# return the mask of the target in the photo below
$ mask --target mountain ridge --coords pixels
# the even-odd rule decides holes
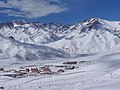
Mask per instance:
[[[22,21],[15,21],[7,23],[4,23],[0,24],[0,34],[8,38],[11,38],[21,43],[32,44],[32,45],[43,46],[50,48],[52,48],[58,51],[63,51],[69,56],[68,54],[73,55],[71,54],[75,54],[84,53],[82,52],[90,53],[103,52],[107,50],[110,50],[120,45],[120,22],[118,21],[109,21],[97,18],[91,18],[79,23],[72,25],[67,25],[55,23],[47,23],[35,22],[37,23]],[[23,49],[25,49],[24,47]],[[51,53],[50,51],[49,53]],[[62,53],[61,54],[62,56]]]

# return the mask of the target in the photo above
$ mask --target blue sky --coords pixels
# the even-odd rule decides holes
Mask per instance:
[[[55,22],[69,24],[76,23],[85,20],[89,18],[100,18],[110,20],[120,20],[120,0],[0,0],[0,22],[6,22],[14,20],[24,19],[32,21],[49,22]]]

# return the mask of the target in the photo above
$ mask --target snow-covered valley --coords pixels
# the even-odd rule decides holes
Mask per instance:
[[[22,21],[15,21],[5,24],[6,23],[0,24],[0,89],[9,90],[67,90],[119,90],[120,88],[120,30],[120,21],[109,21],[96,18],[93,18],[74,25],[65,25],[53,23],[46,24],[44,23],[33,23]]]
[[[120,86],[119,87],[120,79],[120,61],[119,56],[120,52],[115,52],[117,53],[111,53],[101,54],[80,58],[69,59],[55,60],[50,61],[48,60],[41,62],[40,61],[34,62],[31,65],[31,62],[29,62],[22,64],[14,64],[9,66],[3,67],[7,70],[14,69],[18,70],[21,67],[27,66],[34,67],[43,66],[45,65],[52,66],[58,65],[56,66],[61,66],[63,62],[68,62],[77,61],[78,63],[73,66],[77,67],[78,68],[70,69],[65,69],[62,67],[60,68],[64,70],[65,71],[61,73],[47,74],[41,74],[41,73],[33,75],[28,76],[24,76],[13,78],[14,77],[5,76],[5,74],[13,74],[13,70],[12,72],[0,72],[1,76],[0,77],[0,85],[6,90],[25,90],[23,89],[30,90],[74,90],[72,89],[77,90],[119,90]],[[61,69],[57,67],[50,68],[50,69],[55,72],[57,69]],[[83,60],[88,62],[89,61],[91,62],[89,63],[80,63],[80,61],[83,62]]]

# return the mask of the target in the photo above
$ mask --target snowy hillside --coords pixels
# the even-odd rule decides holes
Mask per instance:
[[[120,52],[119,50],[115,50],[117,51],[107,53],[97,54],[95,55],[78,58],[65,59],[59,60],[55,60],[50,62],[49,60],[42,62],[36,62],[20,64],[15,64],[10,66],[6,66],[4,67],[5,71],[0,71],[0,88],[2,88],[6,90],[24,90],[22,89],[31,90],[119,90],[120,86],[119,87],[120,81],[120,55],[119,57]],[[55,73],[44,73],[40,71],[39,73],[35,72],[32,75],[31,72],[22,76],[22,73],[20,77],[12,77],[12,75],[17,75],[18,70],[23,70],[27,68],[39,68],[44,66],[48,66],[51,70],[51,71]],[[64,66],[63,62],[67,62],[76,61],[79,62],[73,66],[77,67],[73,69],[66,69],[62,66]],[[56,73],[57,69],[58,70],[61,69],[65,71],[61,73]]]
[[[52,59],[57,57],[58,58],[65,58],[69,57],[69,54],[68,54],[61,50],[62,51],[56,50],[53,48],[48,47],[40,45],[39,46],[37,45],[25,43],[21,43],[21,42],[15,40],[12,36],[10,37],[6,37],[1,34],[0,35],[0,43],[1,41],[0,48],[0,55],[2,55],[1,60],[2,58],[2,57],[6,56],[8,58],[16,58],[16,61],[17,59],[19,63],[19,60],[25,60],[32,61],[40,59],[42,60],[47,59]]]

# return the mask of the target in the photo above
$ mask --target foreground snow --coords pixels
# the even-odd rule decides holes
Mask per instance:
[[[0,85],[5,87],[5,90],[25,90],[23,89],[30,90],[119,90],[120,86],[119,87],[120,81],[120,55],[119,57],[120,52],[118,51],[117,51],[110,53],[98,54],[86,57],[78,58],[74,58],[75,61],[91,61],[92,63],[87,65],[85,64],[78,64],[79,68],[74,69],[72,70],[68,70],[65,72],[60,74],[50,75],[44,75],[30,76],[21,78],[13,79],[9,77],[4,76],[0,76]],[[66,61],[71,61],[74,59],[67,59],[69,60],[63,59],[61,60],[41,61],[42,62],[37,61],[32,63],[36,65],[40,64],[53,65],[58,65]],[[32,64],[28,62],[27,64],[14,64],[8,67],[13,68],[19,68],[17,67],[24,66]],[[2,72],[0,73],[1,75],[2,73]]]

